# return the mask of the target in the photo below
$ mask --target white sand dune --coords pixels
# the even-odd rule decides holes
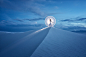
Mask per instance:
[[[15,42],[15,41],[19,41],[18,40],[23,38],[24,37],[32,33],[33,32],[35,31],[29,31],[27,32],[15,32],[17,33],[11,32],[0,32],[0,52],[2,50],[9,45]]]
[[[29,56],[34,57],[86,57],[86,35],[84,35],[76,33],[71,32],[58,29],[52,27],[52,28],[50,27],[46,27],[48,28],[44,28],[34,32],[35,31],[28,32],[21,34],[23,33],[16,34],[12,35],[14,34],[6,33],[0,33],[0,40],[1,38],[0,42],[1,40],[0,45],[0,57],[31,57]]]
[[[48,34],[50,27],[46,27],[46,28],[41,29],[37,31],[30,34],[29,34],[30,32],[28,32],[29,35],[27,35],[27,33],[23,33],[26,34],[24,35],[23,38],[21,37],[22,36],[22,34],[16,36],[16,35],[12,35],[12,36],[7,37],[8,38],[6,42],[8,42],[12,40],[13,41],[13,39],[11,37],[14,37],[15,38],[15,37],[21,37],[20,39],[18,39],[18,40],[16,39],[17,41],[11,42],[9,43],[9,45],[7,44],[9,46],[6,47],[0,51],[0,57],[30,57],[36,48],[39,46],[39,45],[43,40],[46,36]],[[6,43],[5,43],[5,46],[6,46]],[[26,37],[25,35],[27,35]],[[11,45],[10,43],[12,43]],[[3,39],[1,38],[1,39]],[[15,39],[14,39],[15,40]],[[3,42],[3,41],[2,41]],[[5,41],[4,41],[5,42]],[[3,45],[3,44],[2,45]]]
[[[66,31],[54,28],[51,28],[48,34],[44,40],[40,45],[35,51],[32,55],[31,57],[86,57],[86,35],[84,35],[76,33]]]

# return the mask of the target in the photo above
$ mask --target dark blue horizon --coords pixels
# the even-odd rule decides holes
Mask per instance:
[[[45,19],[47,16],[51,16],[55,17],[56,21],[56,23],[54,27],[70,31],[86,31],[86,3],[85,3],[86,1],[84,0],[68,0],[70,1],[66,0],[35,0],[37,1],[33,0],[20,0],[22,1],[18,0],[20,1],[16,0],[0,0],[0,31],[15,32],[23,32],[32,30],[36,30],[46,27],[45,23]]]

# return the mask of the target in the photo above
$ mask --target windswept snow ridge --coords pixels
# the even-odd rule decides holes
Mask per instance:
[[[71,32],[58,29],[57,29],[53,27],[47,27],[42,29],[41,29],[37,31],[31,33],[31,32],[24,33],[22,34],[23,33],[19,34],[9,34],[11,33],[5,34],[0,34],[1,44],[0,43],[1,48],[0,53],[0,57],[86,57],[86,35],[75,33]],[[6,36],[3,36],[4,35]],[[15,38],[16,37],[18,38]]]
[[[49,31],[50,27],[46,27],[48,28],[44,28],[35,32],[28,35],[24,37],[17,41],[16,41],[5,48],[3,49],[5,50],[0,51],[0,57],[30,57],[35,50],[43,40],[45,38]],[[20,34],[19,36],[21,36]],[[14,35],[14,37],[15,37],[15,36]],[[18,36],[17,35],[17,37],[18,37]],[[9,41],[9,40],[8,39],[8,41]],[[10,41],[11,41],[11,40],[10,39]]]
[[[35,51],[32,55],[31,57],[86,57],[86,35],[79,34],[71,32],[58,29],[54,28],[51,28],[48,34],[41,44],[40,45]]]

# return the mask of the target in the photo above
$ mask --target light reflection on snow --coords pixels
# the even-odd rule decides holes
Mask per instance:
[[[44,28],[39,30],[28,35],[24,37],[19,40],[18,40],[14,43],[11,45],[10,45],[5,49],[0,53],[2,54],[14,48],[20,44],[28,39],[30,40],[31,39],[32,35],[33,35],[47,28],[48,28],[50,27],[46,27]],[[30,38],[28,38],[29,36]],[[8,33],[9,33],[9,32],[8,31]]]
[[[39,30],[34,33],[36,33],[45,29],[49,27],[45,27],[45,28]]]

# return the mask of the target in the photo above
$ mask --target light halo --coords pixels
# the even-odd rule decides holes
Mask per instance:
[[[52,16],[48,16],[45,18],[45,22],[46,26],[51,27],[53,27],[56,23],[56,19]],[[51,19],[51,20],[50,21],[50,19]]]

